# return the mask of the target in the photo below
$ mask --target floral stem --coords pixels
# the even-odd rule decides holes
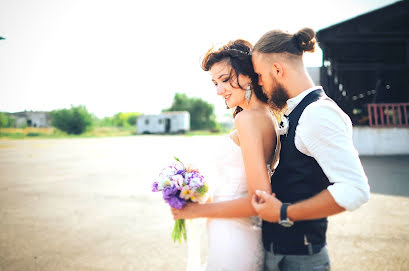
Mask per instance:
[[[172,233],[172,238],[174,242],[178,241],[180,244],[182,240],[182,236],[185,241],[187,240],[186,232],[186,228],[185,221],[184,219],[179,219],[175,221],[174,227]]]
[[[182,164],[183,168],[184,171],[186,168],[184,164],[183,165],[183,161],[182,163],[178,158],[174,156],[174,159]]]

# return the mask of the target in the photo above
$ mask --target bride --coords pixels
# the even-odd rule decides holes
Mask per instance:
[[[204,204],[189,203],[182,210],[172,209],[174,219],[210,218],[208,222],[208,255],[207,270],[259,271],[263,269],[264,263],[264,252],[261,236],[261,222],[251,204],[251,197],[256,190],[263,190],[271,195],[270,178],[271,174],[270,165],[276,164],[279,141],[277,134],[277,121],[267,103],[267,98],[258,84],[258,76],[254,71],[251,58],[251,44],[243,40],[235,40],[216,50],[210,49],[202,61],[202,68],[206,71],[210,71],[213,82],[217,90],[217,94],[223,98],[228,108],[236,108],[233,114],[235,129],[226,140],[228,153],[223,154],[225,158],[224,167],[217,171],[217,179],[212,202]]]

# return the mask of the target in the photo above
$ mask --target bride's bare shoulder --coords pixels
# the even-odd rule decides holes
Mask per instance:
[[[247,129],[258,130],[262,131],[265,129],[270,129],[268,128],[274,129],[274,123],[273,118],[274,118],[273,114],[262,110],[244,110],[237,114],[234,121],[236,129],[238,129],[240,134],[240,130]],[[272,125],[265,125],[269,123]]]
[[[254,110],[244,110],[242,111],[236,115],[234,121],[235,125],[244,125],[248,124],[251,125],[257,117],[257,115],[260,113]]]

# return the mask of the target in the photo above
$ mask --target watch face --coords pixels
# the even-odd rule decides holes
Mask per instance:
[[[286,220],[281,220],[279,224],[285,227],[291,227],[293,224],[293,222]]]

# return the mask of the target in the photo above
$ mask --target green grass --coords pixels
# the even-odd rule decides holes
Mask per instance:
[[[18,139],[41,138],[70,138],[93,137],[101,137],[124,136],[130,136],[136,134],[134,127],[128,127],[124,128],[120,127],[96,127],[80,135],[70,135],[55,128],[40,128],[28,127],[26,128],[0,128],[0,138],[5,139]]]
[[[28,127],[26,128],[0,128],[0,139],[26,139],[39,138],[43,139],[64,138],[81,138],[104,137],[131,136],[137,135],[135,127],[96,127],[80,135],[70,135],[55,128],[40,128]],[[225,130],[214,132],[216,131],[202,130],[198,130],[196,131],[190,131],[183,135],[189,137],[196,136],[200,136],[219,135],[229,133],[229,131]]]

